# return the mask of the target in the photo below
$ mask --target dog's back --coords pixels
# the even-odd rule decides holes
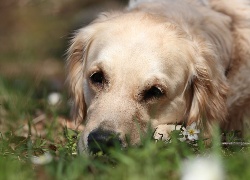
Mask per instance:
[[[234,129],[243,129],[243,124],[242,122],[244,114],[249,114],[250,104],[250,41],[250,0],[233,0],[229,1],[223,0],[210,0],[210,6],[215,10],[224,14],[228,15],[232,20],[231,27],[233,38],[234,44],[232,56],[232,60],[230,66],[228,74],[228,81],[230,85],[230,93],[227,101],[229,109],[229,123],[225,125],[225,128],[229,130]]]

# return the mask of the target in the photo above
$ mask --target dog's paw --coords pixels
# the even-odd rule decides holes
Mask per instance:
[[[181,126],[182,125],[170,125],[164,124],[166,125],[161,125],[157,126],[155,131],[153,137],[156,141],[160,140],[165,141],[169,141],[170,139],[170,133],[175,130],[180,130]]]

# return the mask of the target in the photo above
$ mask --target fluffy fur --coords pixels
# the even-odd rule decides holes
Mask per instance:
[[[73,102],[72,112],[74,120],[81,122],[85,120],[86,125],[79,142],[80,152],[88,147],[88,135],[97,128],[114,131],[119,134],[125,146],[125,135],[129,134],[133,145],[140,142],[140,133],[138,129],[139,122],[141,132],[146,132],[148,122],[154,128],[165,125],[168,130],[176,123],[183,123],[190,124],[196,121],[206,132],[210,133],[210,128],[214,123],[218,123],[226,130],[242,130],[242,120],[250,100],[250,1],[246,0],[185,0],[143,0],[139,1],[131,1],[127,9],[122,12],[103,13],[90,25],[81,29],[76,33],[68,52],[67,66],[68,82]],[[163,93],[159,98],[143,99],[143,93],[147,91],[154,86]],[[102,84],[98,86],[89,79],[94,72],[102,72],[104,80]]]

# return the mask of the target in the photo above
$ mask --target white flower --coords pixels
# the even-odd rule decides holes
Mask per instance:
[[[217,158],[214,156],[210,157],[198,157],[193,159],[189,159],[183,162],[181,172],[182,170],[182,176],[181,180],[221,180],[225,179],[224,176],[224,172],[222,164],[219,158],[217,157]]]
[[[50,163],[52,160],[53,159],[51,154],[48,152],[46,152],[40,156],[32,156],[31,158],[31,162],[34,164],[38,165],[42,165]]]
[[[59,103],[61,99],[61,94],[56,92],[52,92],[54,93],[50,93],[48,97],[48,103],[51,105],[55,105]]]
[[[186,127],[186,130],[185,127],[182,133],[184,136],[184,137],[179,139],[181,140],[182,142],[183,138],[187,137],[187,139],[191,141],[196,140],[198,140],[198,133],[200,133],[200,130],[198,129],[196,129],[196,124],[194,121],[191,125]]]

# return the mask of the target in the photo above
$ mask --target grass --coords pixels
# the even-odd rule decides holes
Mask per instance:
[[[48,104],[47,100],[48,94],[46,83],[24,80],[0,78],[0,104],[1,104],[0,117],[0,179],[41,179],[68,179],[66,180],[83,179],[180,179],[181,175],[181,168],[185,159],[204,155],[215,154],[221,157],[226,174],[226,179],[239,180],[246,179],[250,179],[250,150],[246,147],[232,147],[222,148],[218,138],[213,139],[212,147],[205,146],[202,140],[198,141],[198,145],[191,145],[185,142],[181,142],[177,139],[179,132],[177,131],[172,133],[172,139],[171,143],[158,142],[152,141],[151,137],[146,137],[140,147],[129,147],[125,150],[121,150],[117,148],[111,149],[109,156],[99,153],[95,155],[87,156],[81,156],[76,154],[76,145],[79,132],[64,125],[69,115],[69,110],[66,92],[61,92],[63,98],[61,103],[54,106]],[[33,156],[42,156],[45,152],[49,152],[52,157],[52,161],[46,164],[39,165],[32,163]],[[229,134],[227,139],[233,139],[233,135]],[[35,118],[43,116],[40,121]]]

